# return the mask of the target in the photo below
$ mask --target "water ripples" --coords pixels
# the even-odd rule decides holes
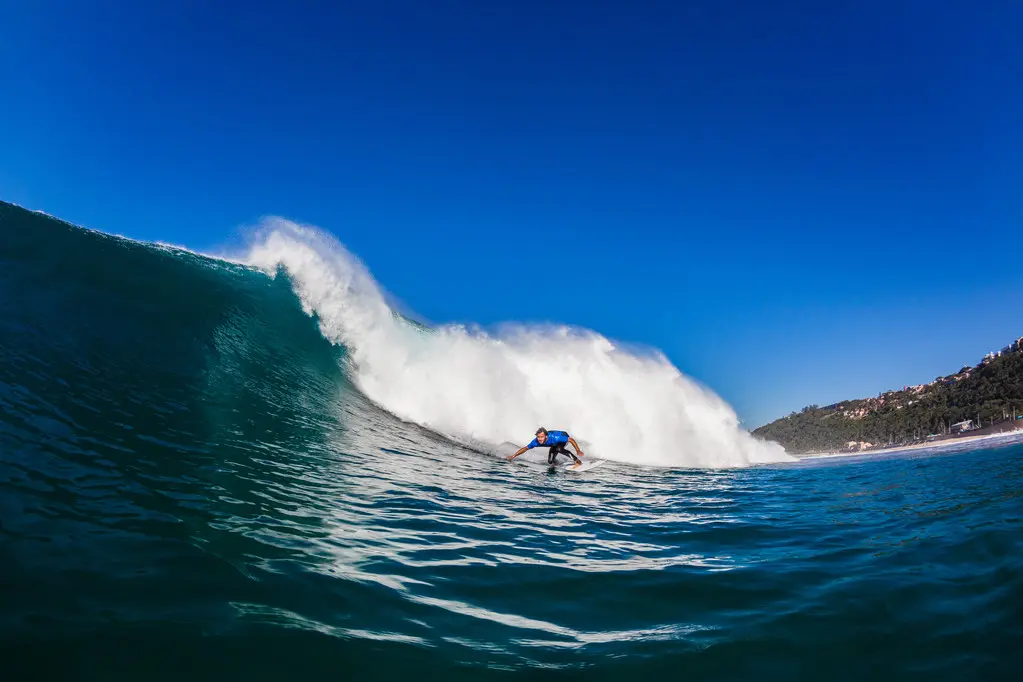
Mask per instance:
[[[28,655],[46,680],[91,673],[101,679],[220,677],[228,668],[248,680],[314,677],[478,679],[511,671],[602,679],[676,677],[691,679],[862,679],[890,672],[901,677],[1015,679],[1023,653],[1023,449],[1019,445],[940,455],[929,453],[718,471],[639,468],[610,462],[580,474],[509,462],[460,447],[377,409],[349,386],[343,351],[330,346],[295,305],[287,285],[238,273],[230,282],[212,275],[191,291],[199,306],[181,303],[180,283],[148,292],[158,298],[115,298],[120,292],[89,291],[85,303],[59,295],[0,319],[0,585],[0,651],[11,661]],[[159,661],[137,659],[155,643],[173,652]],[[161,263],[151,259],[138,275],[148,277]]]

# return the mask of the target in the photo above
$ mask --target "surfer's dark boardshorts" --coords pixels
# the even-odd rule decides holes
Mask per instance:
[[[566,443],[559,443],[549,448],[548,460],[548,464],[551,465],[555,464],[556,459],[559,454],[569,457],[576,461],[579,461],[577,457],[567,450],[566,449]]]

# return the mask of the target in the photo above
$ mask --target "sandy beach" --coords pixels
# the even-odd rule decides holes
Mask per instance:
[[[909,445],[849,452],[837,451],[810,453],[794,455],[798,458],[849,457],[853,456],[868,457],[872,455],[888,454],[921,450],[941,450],[957,448],[974,444],[998,445],[1011,443],[1017,441],[1023,441],[1023,427],[1010,430],[984,434],[959,436],[930,442],[917,443]]]

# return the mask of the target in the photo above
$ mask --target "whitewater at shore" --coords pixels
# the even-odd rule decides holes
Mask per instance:
[[[970,436],[963,436],[939,441],[918,443],[909,445],[850,452],[833,451],[799,454],[793,455],[799,459],[806,459],[840,457],[869,457],[873,455],[884,455],[921,450],[955,450],[971,444],[976,447],[967,449],[971,449],[1012,444],[1018,442],[1023,442],[1023,428],[1003,432]]]

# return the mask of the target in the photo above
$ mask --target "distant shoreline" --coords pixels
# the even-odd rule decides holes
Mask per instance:
[[[799,459],[809,458],[855,456],[865,457],[875,454],[887,454],[912,451],[923,449],[942,449],[950,446],[990,440],[998,441],[1003,440],[1010,442],[1017,440],[1023,440],[1023,426],[1010,429],[1004,429],[982,434],[957,436],[953,436],[927,442],[921,442],[908,445],[869,449],[854,451],[827,451],[793,455]]]

